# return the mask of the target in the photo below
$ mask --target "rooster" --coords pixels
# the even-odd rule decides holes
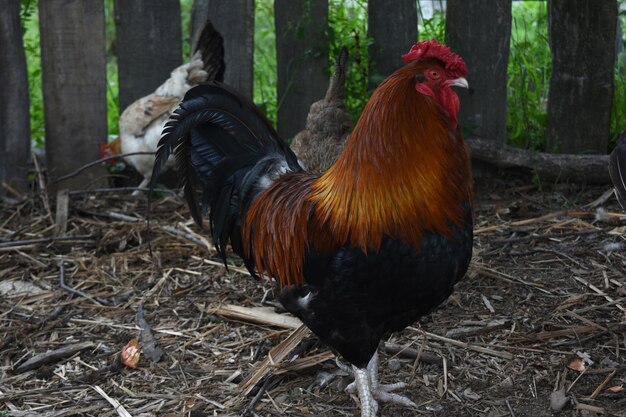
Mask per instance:
[[[141,189],[147,186],[150,181],[154,163],[153,153],[155,152],[165,124],[188,90],[192,87],[213,80],[222,81],[224,73],[224,53],[222,36],[213,27],[208,19],[199,35],[196,49],[189,62],[174,69],[168,79],[152,93],[135,101],[122,112],[119,121],[119,137],[107,145],[101,152],[103,156],[143,152],[148,154],[124,156],[124,160],[135,168],[144,178],[133,195],[141,195]]]
[[[626,132],[621,134],[621,135],[609,158],[609,173],[615,189],[616,196],[622,208],[626,209]]]
[[[276,280],[282,305],[300,319],[325,343],[351,363],[356,381],[350,387],[358,392],[363,417],[375,417],[380,400],[414,406],[414,402],[390,391],[404,384],[380,385],[377,374],[377,348],[380,341],[392,332],[404,329],[445,301],[468,268],[472,252],[472,194],[470,160],[456,120],[460,101],[451,86],[467,87],[465,62],[447,47],[434,40],[416,43],[403,58],[407,64],[389,76],[373,93],[336,163],[321,175],[303,170],[294,154],[252,102],[220,82],[191,89],[166,126],[157,151],[152,183],[173,151],[191,216],[202,225],[202,206],[208,206],[213,242],[224,260],[228,242],[252,272],[268,274]]]
[[[336,161],[343,148],[352,125],[352,120],[344,105],[344,86],[346,77],[348,54],[347,48],[343,46],[336,58],[335,63],[334,73],[324,98],[312,104],[307,117],[305,129],[298,133],[294,138],[291,144],[291,148],[298,157],[301,163],[309,170],[315,172],[324,172]]]

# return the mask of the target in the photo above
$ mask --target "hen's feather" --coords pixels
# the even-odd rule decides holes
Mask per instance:
[[[312,104],[307,117],[305,128],[295,136],[291,144],[292,149],[306,168],[314,172],[324,172],[335,162],[343,149],[352,124],[351,118],[345,107],[344,100],[348,58],[348,49],[344,46],[336,57],[334,73],[324,98]]]
[[[614,185],[617,198],[623,208],[626,209],[626,133],[622,133],[622,134],[610,156],[609,163],[609,171],[611,179]]]
[[[224,72],[224,59],[223,40],[221,36],[213,27],[208,19],[198,37],[197,47],[189,62],[173,70],[169,78],[151,94],[137,100],[124,110],[120,116],[119,122],[121,149],[122,153],[145,152],[155,152],[165,124],[182,99],[185,93],[193,86],[216,79],[222,80]],[[140,188],[147,185],[150,180],[154,162],[154,157],[150,155],[125,156],[125,160],[144,176],[144,181],[140,184]],[[174,165],[172,160],[168,165]]]

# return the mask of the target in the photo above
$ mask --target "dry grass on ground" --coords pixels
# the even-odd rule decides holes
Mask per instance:
[[[269,307],[270,313],[279,313],[269,283],[254,281],[234,266],[226,272],[215,253],[205,248],[202,232],[189,223],[185,206],[173,196],[156,202],[150,231],[146,230],[146,204],[119,193],[70,194],[67,222],[37,196],[19,203],[0,206],[0,416],[239,416],[358,416],[355,399],[342,391],[350,378],[338,370],[328,351],[309,336],[279,366],[246,397],[237,384],[255,370],[255,364],[294,330],[290,319],[279,326],[234,319],[223,311],[226,306]],[[416,411],[383,405],[382,416],[591,416],[602,415],[625,416],[626,338],[624,331],[626,300],[626,217],[597,215],[594,207],[583,207],[601,195],[606,188],[581,189],[574,186],[560,186],[541,191],[521,179],[477,188],[475,255],[471,270],[452,298],[436,312],[390,340],[381,359],[382,381],[407,381],[405,393],[419,405]],[[138,305],[151,332],[143,333],[144,352],[135,370],[119,364],[119,354],[127,343],[140,335]],[[159,362],[150,358],[149,333],[163,353]],[[613,197],[602,205],[609,213],[620,211]],[[76,296],[60,287],[61,274],[66,285],[84,293]],[[235,257],[229,264],[241,264]]]

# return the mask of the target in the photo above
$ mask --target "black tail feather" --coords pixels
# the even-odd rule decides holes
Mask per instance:
[[[247,99],[221,83],[214,82],[190,89],[180,106],[174,113],[166,125],[156,153],[151,188],[170,155],[175,154],[177,170],[192,217],[201,226],[203,209],[210,208],[209,217],[214,244],[224,260],[226,246],[230,240],[236,252],[242,249],[239,234],[241,214],[254,198],[257,182],[263,175],[273,175],[277,165],[293,172],[301,170],[293,153],[257,108]],[[202,188],[202,205],[197,193],[197,188]]]
[[[623,208],[626,209],[626,131],[620,137],[616,146],[610,155],[609,164],[609,174],[614,185],[617,198]]]
[[[223,39],[220,33],[215,30],[210,20],[207,19],[202,29],[198,31],[194,39],[194,53],[200,51],[203,63],[203,68],[208,74],[207,80],[223,81],[224,73],[225,69]]]

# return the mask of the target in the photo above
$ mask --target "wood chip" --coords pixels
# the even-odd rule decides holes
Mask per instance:
[[[83,342],[70,345],[67,345],[57,349],[34,356],[14,369],[14,373],[18,374],[26,372],[33,369],[36,369],[44,365],[64,359],[80,351],[94,347],[96,343],[90,342]]]

